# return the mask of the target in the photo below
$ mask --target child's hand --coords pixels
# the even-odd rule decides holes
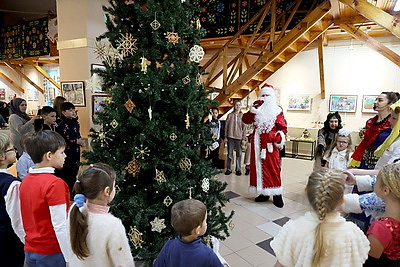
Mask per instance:
[[[83,147],[84,145],[85,147],[85,142],[82,138],[78,138],[80,139],[77,139],[77,144]]]
[[[354,175],[351,171],[347,170],[342,173],[345,175],[345,180],[346,184],[351,185],[356,185],[356,180]]]

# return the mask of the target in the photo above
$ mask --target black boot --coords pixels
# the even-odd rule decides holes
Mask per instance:
[[[274,195],[273,198],[273,203],[276,207],[281,208],[284,206],[283,199],[282,200],[282,195]]]
[[[265,195],[261,194],[255,198],[255,202],[264,202],[269,200],[270,196]]]

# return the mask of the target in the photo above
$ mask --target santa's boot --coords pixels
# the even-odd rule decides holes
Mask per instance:
[[[261,194],[255,198],[255,202],[264,202],[269,200],[270,196],[265,195]]]
[[[281,208],[284,206],[283,199],[282,200],[282,195],[274,195],[273,198],[273,203],[276,207]]]

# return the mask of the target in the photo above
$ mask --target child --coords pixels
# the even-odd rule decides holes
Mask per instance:
[[[40,119],[36,119],[34,123],[35,129],[36,132],[42,130],[50,130],[55,131],[56,129],[56,110],[53,108],[49,106],[44,106],[41,110],[40,114],[41,118]]]
[[[24,264],[24,255],[23,244],[25,235],[21,221],[20,204],[19,194],[20,182],[18,178],[13,177],[7,169],[8,165],[15,163],[16,159],[16,152],[8,135],[0,132],[0,191],[1,195],[0,202],[0,266],[18,266],[22,267]]]
[[[62,120],[57,128],[57,132],[64,138],[66,143],[66,147],[65,151],[66,157],[63,169],[56,171],[56,175],[64,180],[68,185],[70,192],[71,192],[76,180],[77,173],[79,168],[77,163],[80,161],[80,147],[86,145],[80,135],[80,127],[74,105],[69,102],[65,102],[61,104],[62,116]]]
[[[306,187],[306,192],[313,211],[307,213],[303,216],[297,219],[288,221],[271,243],[271,245],[277,257],[277,264],[274,266],[284,266],[286,267],[295,266],[362,266],[368,256],[369,246],[369,242],[364,234],[356,225],[351,222],[346,222],[336,210],[340,206],[343,201],[344,187],[344,182],[338,171],[325,168],[314,172],[310,175],[308,183]]]
[[[348,129],[342,128],[335,137],[335,139],[330,148],[324,155],[323,160],[327,161],[326,162],[325,167],[326,167],[342,171],[346,170],[350,165],[351,158],[353,149],[352,148],[352,142],[350,134],[352,132]]]
[[[27,266],[52,266],[56,267],[61,266],[65,267],[68,253],[68,238],[66,225],[67,211],[69,207],[70,198],[67,184],[61,179],[53,175],[55,168],[62,168],[64,163],[65,157],[64,150],[66,145],[64,140],[57,132],[45,130],[28,135],[25,140],[25,146],[35,165],[24,178],[20,188],[21,210],[23,224],[26,234],[24,247]]]
[[[400,178],[400,164],[390,164],[384,166],[380,171],[378,175],[377,180],[374,186],[374,191],[378,197],[382,198],[386,202],[386,207],[383,216],[372,223],[367,233],[368,239],[370,241],[371,247],[368,260],[364,266],[400,266]]]
[[[34,163],[28,153],[26,152],[25,141],[27,135],[24,135],[21,139],[21,146],[23,147],[24,151],[20,158],[19,158],[17,163],[16,166],[18,178],[22,179],[21,180],[28,174],[29,170],[29,168],[34,167],[35,164]]]
[[[135,266],[124,227],[121,220],[108,213],[109,209],[109,204],[113,199],[115,195],[115,181],[116,175],[111,166],[103,163],[92,164],[79,173],[79,177],[74,186],[74,192],[77,193],[74,198],[75,202],[70,211],[70,223],[71,257],[69,265],[74,267],[85,266]]]
[[[185,267],[189,266],[193,267],[212,266],[224,267],[212,249],[203,244],[200,236],[204,235],[207,229],[207,210],[205,205],[200,201],[193,199],[187,199],[178,202],[172,207],[171,214],[171,223],[173,228],[178,232],[180,236],[167,242],[163,247],[152,267],[157,267],[161,266],[168,267]]]

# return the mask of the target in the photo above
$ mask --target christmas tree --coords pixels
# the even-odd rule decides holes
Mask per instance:
[[[103,81],[103,89],[109,93],[110,101],[104,107],[103,111],[96,114],[95,123],[99,126],[91,129],[92,151],[83,154],[89,163],[104,162],[112,165],[118,174],[118,191],[111,212],[123,221],[131,241],[132,251],[134,255],[150,264],[167,240],[177,236],[170,224],[170,209],[175,202],[192,197],[204,202],[208,209],[208,234],[223,240],[228,234],[228,224],[233,214],[224,215],[222,208],[227,199],[222,193],[227,185],[214,178],[218,171],[212,168],[209,161],[200,156],[200,148],[211,146],[210,126],[204,123],[204,118],[209,112],[209,106],[213,105],[201,82],[198,64],[205,54],[199,45],[200,35],[203,31],[196,16],[196,9],[192,4],[183,0],[138,0],[132,1],[110,0],[110,5],[104,8],[108,31],[98,38],[96,45],[96,52],[106,66],[106,70],[95,70]]]

